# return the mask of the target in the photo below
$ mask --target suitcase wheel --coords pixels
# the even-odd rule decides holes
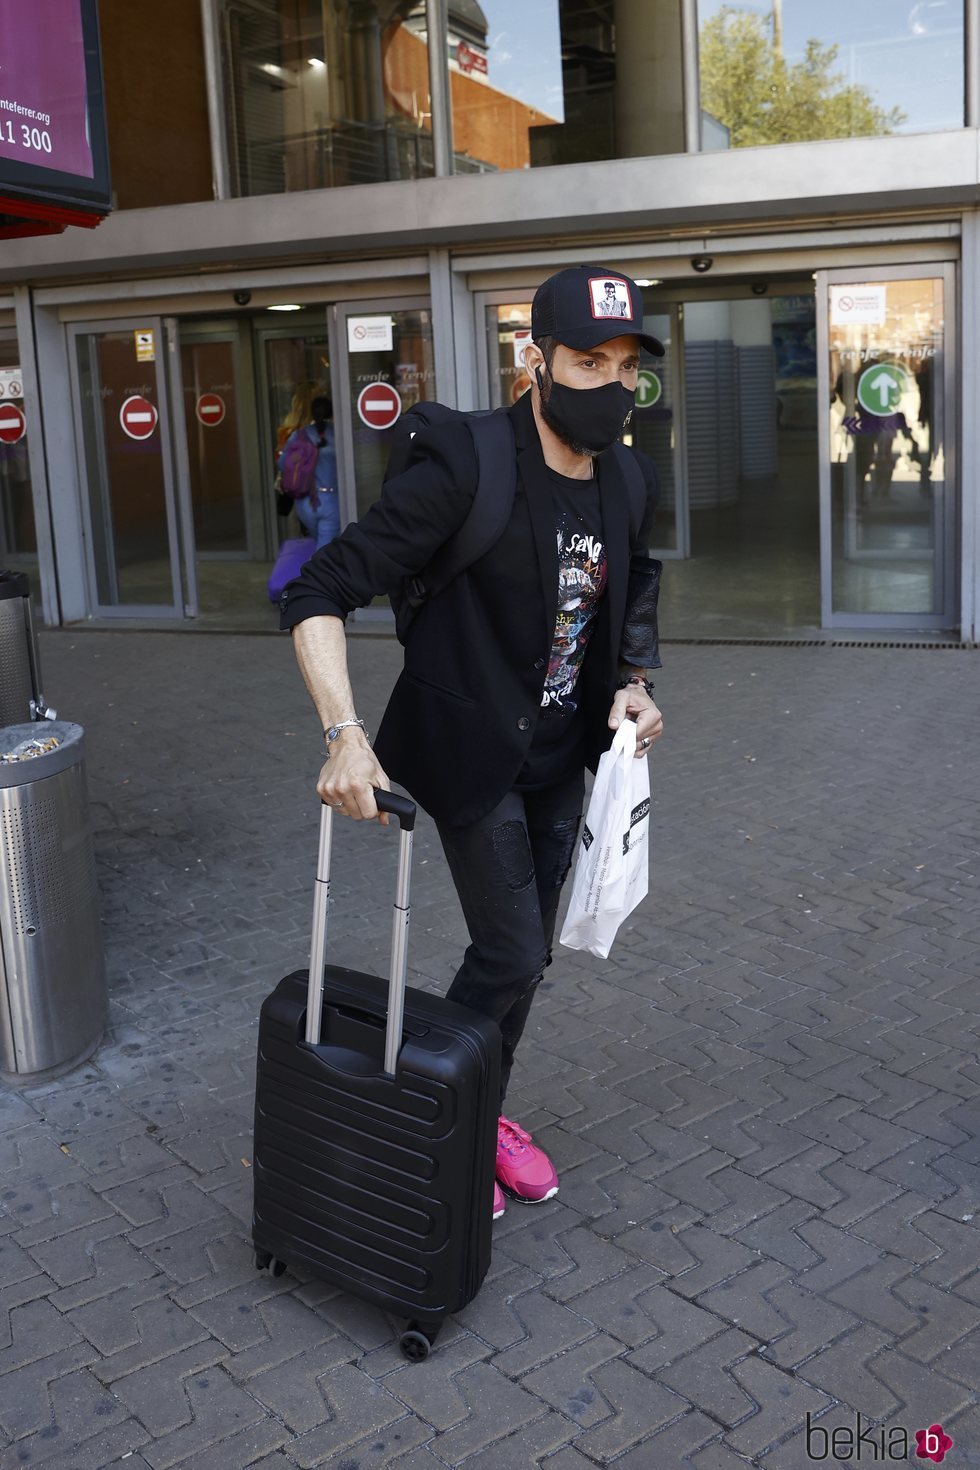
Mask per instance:
[[[400,1350],[405,1358],[412,1362],[422,1362],[429,1356],[435,1334],[428,1335],[415,1323],[410,1323],[407,1329],[402,1335],[399,1341]]]
[[[286,1263],[276,1258],[268,1251],[256,1249],[253,1255],[253,1263],[257,1271],[267,1270],[272,1277],[278,1278],[286,1271]]]

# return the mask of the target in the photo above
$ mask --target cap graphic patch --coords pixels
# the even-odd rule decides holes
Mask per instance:
[[[592,314],[595,319],[615,318],[633,321],[633,312],[628,284],[620,278],[605,276],[591,277],[588,282],[591,298]]]

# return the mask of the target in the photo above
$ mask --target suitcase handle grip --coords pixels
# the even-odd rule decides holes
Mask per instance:
[[[401,829],[410,832],[414,830],[417,813],[416,804],[408,798],[392,792],[377,788],[375,795],[376,805],[380,811],[389,813],[397,818]]]
[[[375,792],[375,800],[379,811],[388,813],[397,817],[401,830],[410,832],[414,830],[417,813],[416,804],[409,799],[392,792],[378,788]]]

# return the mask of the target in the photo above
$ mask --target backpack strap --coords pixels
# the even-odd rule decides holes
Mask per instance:
[[[477,482],[472,504],[465,520],[457,532],[434,557],[420,578],[412,579],[415,584],[421,583],[421,597],[417,586],[410,591],[410,601],[417,605],[443,590],[460,574],[492,548],[503,533],[512,512],[517,486],[517,467],[514,433],[508,410],[500,409],[490,413],[466,415],[477,455]]]

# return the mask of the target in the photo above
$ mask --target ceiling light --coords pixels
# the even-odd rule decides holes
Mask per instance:
[[[308,65],[312,68],[318,71],[322,71],[326,69],[326,65],[325,61],[317,57],[310,57],[308,60]]]
[[[642,288],[656,286],[662,284],[662,279],[645,279],[637,278],[635,284]]]
[[[301,310],[303,307],[299,304],[275,304],[265,308],[271,311],[289,312]]]

